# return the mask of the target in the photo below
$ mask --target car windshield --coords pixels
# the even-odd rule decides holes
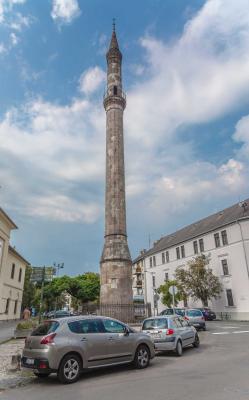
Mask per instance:
[[[183,309],[175,309],[175,313],[178,315],[183,316],[185,315],[185,310]]]
[[[153,319],[145,320],[143,324],[142,330],[151,330],[160,328],[161,329],[167,329],[168,327],[168,322],[166,318],[155,318],[157,319]]]
[[[202,316],[202,312],[199,310],[188,310],[187,312],[187,316],[193,317],[197,317]]]
[[[46,321],[40,325],[35,329],[33,331],[31,334],[31,336],[42,336],[47,335],[53,332],[55,332],[59,325],[60,324],[56,321]]]
[[[159,314],[164,315],[173,315],[173,309],[166,309],[164,310]]]

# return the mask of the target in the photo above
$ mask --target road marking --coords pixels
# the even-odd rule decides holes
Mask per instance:
[[[249,330],[244,330],[246,331],[241,331],[225,332],[212,332],[213,335],[222,335],[233,334],[248,333],[249,333]]]

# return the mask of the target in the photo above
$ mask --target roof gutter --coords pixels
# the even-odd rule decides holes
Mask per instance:
[[[242,242],[244,253],[245,260],[246,264],[246,266],[248,277],[249,279],[249,270],[248,259],[246,251],[244,239],[243,234],[242,228],[240,222],[241,218],[240,220],[237,220],[238,225],[239,225],[241,236]]]

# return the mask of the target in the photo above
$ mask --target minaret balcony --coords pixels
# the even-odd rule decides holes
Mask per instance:
[[[117,94],[109,93],[111,92],[107,90],[104,94],[103,99],[103,104],[105,109],[109,106],[107,105],[116,104],[120,104],[124,110],[126,106],[126,95],[123,91],[119,90]]]

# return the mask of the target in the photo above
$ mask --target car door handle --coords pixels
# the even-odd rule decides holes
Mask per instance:
[[[82,338],[81,339],[82,342],[86,342],[87,340],[88,339],[84,337]]]

